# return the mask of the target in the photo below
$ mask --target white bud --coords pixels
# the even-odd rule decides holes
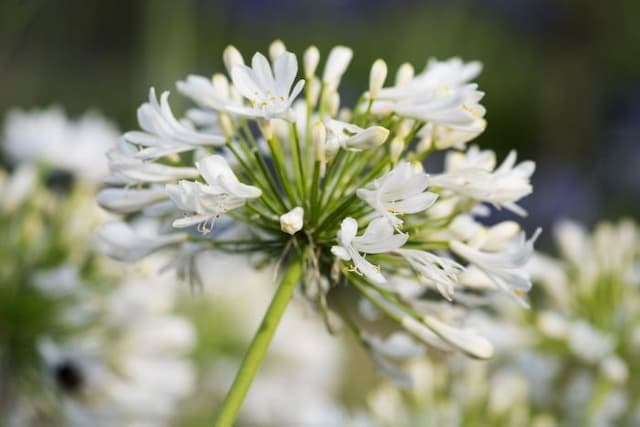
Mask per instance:
[[[396,74],[395,81],[395,85],[398,86],[403,85],[407,83],[414,78],[414,67],[409,63],[403,63],[398,69]]]
[[[234,134],[234,127],[232,122],[228,114],[224,113],[220,113],[218,116],[218,124],[224,135],[226,139],[231,139]]]
[[[477,334],[470,330],[464,330],[450,326],[430,316],[424,316],[423,321],[431,330],[443,340],[449,344],[459,349],[471,357],[481,359],[490,359],[494,353],[493,345],[485,338]],[[405,326],[403,321],[403,326]]]
[[[432,139],[433,131],[433,126],[431,123],[427,123],[426,125],[422,127],[418,133],[419,140],[415,150],[417,154],[422,154],[429,150],[432,146],[433,138]]]
[[[344,148],[351,150],[358,151],[376,147],[384,143],[389,135],[389,130],[380,126],[371,126],[348,140]]]
[[[223,52],[223,61],[226,68],[230,75],[234,66],[239,65],[244,65],[244,60],[241,54],[233,45],[228,45]]]
[[[344,122],[350,122],[352,117],[352,110],[346,107],[344,107],[339,110],[337,119]]]
[[[334,117],[337,115],[340,105],[340,96],[338,92],[334,91],[328,95],[327,100],[327,111],[329,115],[329,116]]]
[[[319,50],[315,46],[311,46],[304,51],[303,60],[305,78],[310,79],[314,76],[316,70],[319,62],[320,56]]]
[[[308,88],[308,99],[310,104],[312,108],[315,108],[321,91],[321,83],[317,78],[313,77],[310,81]]]
[[[400,157],[405,147],[405,143],[401,138],[395,137],[391,142],[390,148],[390,152],[391,162],[396,163]]]
[[[550,338],[559,339],[563,339],[567,337],[569,326],[566,320],[560,315],[551,311],[543,311],[538,314],[537,324],[541,331]]]
[[[282,40],[278,39],[273,41],[269,47],[269,56],[272,62],[275,62],[278,57],[283,53],[286,51],[286,47]]]
[[[286,233],[293,235],[297,232],[302,229],[303,223],[304,211],[302,207],[296,207],[287,213],[280,216],[280,220],[281,230]]]
[[[622,384],[626,382],[628,378],[628,369],[627,365],[624,360],[617,356],[609,356],[602,361],[601,366],[602,371],[605,377],[610,381],[615,384]]]
[[[230,88],[229,81],[225,75],[221,73],[217,73],[212,76],[212,85],[216,93],[217,94],[227,99],[230,95]]]
[[[335,46],[330,52],[324,69],[322,81],[332,90],[336,90],[339,85],[340,81],[352,58],[353,52],[350,48],[342,46]]]
[[[518,223],[514,221],[503,221],[487,229],[485,240],[482,246],[483,249],[489,251],[500,251],[504,249],[505,245],[520,233],[521,229]]]
[[[376,98],[380,90],[383,86],[386,79],[387,73],[387,66],[384,60],[378,58],[373,64],[370,72],[369,87],[369,94],[371,98]]]

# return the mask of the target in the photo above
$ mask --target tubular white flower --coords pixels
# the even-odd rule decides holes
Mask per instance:
[[[516,158],[516,152],[512,150],[500,166],[494,170],[468,164],[441,174],[431,175],[431,186],[440,187],[479,201],[491,203],[498,208],[505,208],[519,215],[526,215],[526,211],[515,203],[522,198],[531,193],[532,189],[530,178],[535,169],[535,163],[531,161],[524,161],[515,166]],[[479,160],[477,148],[473,147],[469,151],[469,157],[473,157]]]
[[[353,50],[344,46],[335,46],[330,52],[325,65],[323,75],[322,82],[327,86],[330,91],[335,91],[339,86],[341,79],[347,68],[353,56]]]
[[[301,207],[297,207],[279,217],[280,219],[280,225],[283,232],[293,235],[302,229],[304,222],[304,209]]]
[[[318,48],[314,46],[310,46],[310,47],[306,49],[303,56],[304,72],[305,78],[311,80],[315,74],[320,58],[320,54]]]
[[[422,277],[428,281],[435,284],[437,288],[443,297],[450,301],[452,300],[455,288],[458,282],[457,275],[463,271],[463,267],[454,261],[443,257],[438,256],[426,251],[413,250],[409,249],[399,249],[395,252],[407,260],[413,269]]]
[[[237,107],[241,106],[241,98],[230,85],[226,77],[221,74],[217,74],[211,79],[196,75],[188,75],[186,80],[176,82],[176,87],[181,94],[188,97],[202,107],[216,110],[225,111],[228,105],[233,105]]]
[[[353,261],[356,270],[375,283],[385,283],[386,280],[377,267],[367,261],[360,253],[371,254],[376,254],[390,252],[396,250],[405,244],[408,238],[407,234],[394,234],[394,229],[385,218],[379,218],[372,221],[367,228],[362,236],[356,236],[358,229],[358,225],[355,219],[348,217],[343,220],[339,231],[337,237],[339,244],[332,247],[331,252],[337,257],[345,261]]]
[[[353,124],[331,119],[327,119],[324,123],[327,132],[326,147],[330,153],[337,151],[338,147],[352,151],[360,151],[378,146],[385,142],[389,134],[389,130],[380,126],[373,126],[365,129]]]
[[[124,134],[124,139],[131,143],[146,147],[140,151],[136,153],[136,157],[148,160],[186,151],[192,150],[197,147],[206,146],[222,146],[225,142],[225,137],[221,135],[208,134],[195,131],[192,127],[187,126],[185,122],[181,123],[175,118],[168,103],[169,91],[162,92],[160,103],[153,87],[149,92],[149,101],[138,108],[138,123],[145,132],[131,131]]]
[[[244,65],[245,63],[242,55],[233,45],[229,45],[224,49],[223,54],[223,61],[228,73],[231,74],[234,67],[240,65]]]
[[[383,86],[386,79],[387,73],[387,66],[385,61],[381,59],[377,59],[373,64],[370,72],[369,85],[369,95],[373,100],[377,97],[379,92]]]
[[[415,73],[414,68],[410,63],[403,63],[398,69],[396,73],[395,82],[395,86],[400,86],[405,84],[409,82],[413,79]]]
[[[390,172],[374,181],[365,188],[358,189],[356,194],[370,205],[380,214],[389,220],[392,225],[397,226],[404,222],[395,215],[413,214],[426,210],[436,201],[437,195],[425,190],[429,184],[429,177],[426,173],[416,170],[408,161],[401,161]]]
[[[277,39],[272,42],[269,47],[269,57],[272,62],[275,62],[278,57],[282,54],[286,52],[286,47],[283,41],[279,39]]]
[[[97,196],[97,201],[100,206],[112,212],[127,214],[137,212],[157,203],[168,199],[168,195],[164,189],[155,187],[156,188],[142,189],[114,188],[107,188],[100,191]]]
[[[197,224],[204,224],[203,231],[208,230],[206,222],[212,222],[221,215],[244,204],[246,200],[260,197],[262,193],[259,188],[240,183],[224,158],[219,155],[214,155],[205,158],[195,164],[197,168],[206,181],[207,185],[197,182],[181,181],[176,185],[168,183],[166,190],[178,208],[186,212],[186,216],[173,222],[173,226],[179,228],[187,227]]]
[[[450,241],[451,250],[474,265],[490,278],[497,287],[505,291],[526,307],[526,302],[522,299],[522,295],[529,291],[532,286],[530,276],[525,267],[533,252],[533,244],[541,232],[541,229],[537,229],[529,240],[526,240],[524,232],[510,245],[500,252],[485,252],[458,241]]]
[[[130,146],[126,147],[126,143],[122,143],[118,148],[107,151],[107,156],[112,174],[107,180],[112,182],[127,183],[157,183],[170,182],[179,179],[190,178],[194,178],[199,175],[197,169],[190,167],[174,167],[152,162],[146,162],[134,156],[137,151]]]
[[[304,86],[304,80],[301,80],[291,89],[297,73],[297,60],[295,55],[289,52],[284,52],[276,60],[273,67],[273,72],[266,58],[261,53],[256,53],[252,60],[252,68],[240,64],[233,67],[231,74],[234,85],[239,92],[250,101],[250,107],[228,105],[226,110],[234,113],[251,117],[276,118],[287,118],[290,113],[291,105]]]
[[[102,252],[108,256],[120,261],[136,261],[164,247],[179,243],[185,240],[186,234],[182,233],[178,233],[150,236],[136,230],[126,223],[119,221],[111,221],[104,224],[98,229],[97,234],[99,245]]]

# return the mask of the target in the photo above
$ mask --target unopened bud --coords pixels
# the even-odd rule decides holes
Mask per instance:
[[[229,96],[229,92],[230,88],[229,81],[225,75],[221,73],[217,73],[212,76],[212,85],[216,93],[226,98],[230,97]]]
[[[282,40],[278,39],[273,41],[269,47],[269,55],[272,62],[275,62],[278,57],[283,53],[286,51],[286,47]]]
[[[387,66],[384,60],[378,58],[373,64],[370,72],[369,87],[369,94],[372,99],[374,99],[377,97],[380,90],[384,85],[386,79],[387,73]]]
[[[396,163],[402,154],[406,145],[403,139],[396,137],[391,141],[390,151],[390,155],[392,163]]]
[[[340,81],[352,58],[353,52],[350,48],[342,46],[335,46],[330,52],[324,69],[322,81],[332,90],[336,90],[339,85]]]
[[[376,147],[385,142],[389,134],[389,130],[380,126],[373,126],[364,130],[355,136],[349,139],[345,148],[355,151],[358,151]]]
[[[395,85],[398,86],[405,84],[412,80],[414,76],[414,67],[409,63],[403,63],[398,69],[396,74],[395,81]]]
[[[223,61],[226,68],[229,74],[231,74],[233,68],[237,65],[244,65],[244,60],[241,54],[233,45],[228,45],[223,52]]]
[[[313,77],[310,81],[308,88],[308,99],[310,104],[312,108],[315,108],[319,98],[321,90],[321,86],[322,86],[320,82],[317,78]]]
[[[311,46],[304,52],[303,59],[303,63],[305,78],[310,80],[314,75],[316,70],[319,62],[320,56],[319,50],[315,46]]]
[[[234,127],[229,115],[225,113],[218,114],[218,124],[224,135],[229,140],[233,137],[234,133]]]
[[[273,137],[273,127],[272,129],[271,120],[262,118],[258,120],[258,124],[260,129],[263,136],[266,140],[271,140]]]
[[[327,111],[328,113],[331,117],[335,117],[337,115],[340,105],[340,96],[338,92],[334,91],[332,92],[331,92],[327,98]]]
[[[297,232],[302,229],[303,223],[304,211],[302,207],[296,207],[284,215],[280,216],[280,220],[281,230],[286,233],[293,235]]]

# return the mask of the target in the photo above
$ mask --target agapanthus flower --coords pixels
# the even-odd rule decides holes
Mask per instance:
[[[252,361],[259,360],[285,306],[299,283],[304,283],[303,292],[318,309],[331,330],[340,316],[376,359],[366,325],[355,318],[347,293],[355,291],[394,321],[398,327],[422,345],[439,344],[478,358],[492,357],[491,344],[470,329],[451,324],[426,302],[436,297],[429,290],[438,289],[444,304],[455,303],[467,286],[459,279],[468,267],[461,265],[462,258],[478,266],[499,282],[498,289],[526,291],[521,275],[533,238],[524,247],[504,254],[506,265],[497,253],[486,259],[458,249],[470,242],[455,235],[451,222],[463,215],[487,214],[490,205],[520,212],[515,203],[531,191],[529,180],[534,163],[515,164],[514,154],[496,169],[493,153],[472,148],[463,156],[468,167],[452,168],[450,160],[443,174],[424,170],[421,161],[434,150],[461,146],[485,128],[483,94],[472,81],[480,71],[480,63],[454,59],[443,62],[430,60],[424,72],[414,77],[411,66],[401,65],[394,86],[384,87],[388,71],[385,62],[377,59],[372,69],[369,88],[351,109],[342,105],[338,89],[354,52],[340,45],[330,51],[321,77],[316,76],[321,54],[312,46],[303,55],[304,78],[292,87],[297,77],[298,59],[279,40],[268,50],[271,61],[257,52],[249,68],[236,48],[228,47],[222,56],[230,78],[218,73],[211,79],[189,75],[177,88],[198,105],[187,114],[199,120],[188,121],[190,130],[212,139],[186,144],[182,135],[162,132],[162,145],[180,149],[161,157],[143,155],[145,148],[124,140],[117,151],[111,152],[112,186],[136,185],[136,190],[154,190],[154,196],[161,182],[174,206],[150,211],[147,203],[140,202],[140,212],[133,212],[133,204],[102,203],[128,215],[127,220],[153,215],[158,235],[175,232],[177,227],[189,233],[185,243],[222,251],[256,253],[280,266],[281,282],[250,352]],[[219,416],[219,425],[230,425],[257,366],[243,365]],[[394,284],[398,278],[415,281],[422,291],[407,298]],[[449,132],[459,132],[448,141],[424,142],[429,138],[441,138]],[[234,228],[242,230],[241,238],[228,238]],[[296,100],[304,85],[304,98]],[[215,219],[227,218],[223,226]]]

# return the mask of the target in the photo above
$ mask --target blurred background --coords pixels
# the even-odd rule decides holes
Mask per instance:
[[[539,167],[534,177],[535,192],[522,203],[530,213],[528,224],[548,227],[561,215],[590,223],[599,217],[637,216],[640,211],[640,79],[640,2],[635,0],[597,1],[517,0],[453,1],[305,0],[249,1],[191,0],[176,2],[148,0],[88,1],[1,0],[0,5],[0,111],[3,115],[12,106],[28,108],[59,103],[73,116],[93,107],[112,119],[124,130],[135,128],[135,109],[146,97],[148,86],[175,91],[174,82],[190,73],[207,75],[222,70],[221,51],[230,42],[244,52],[265,51],[272,40],[279,37],[298,55],[310,44],[316,44],[325,53],[334,44],[345,44],[355,49],[354,59],[342,86],[344,101],[363,90],[371,62],[381,56],[392,68],[409,59],[419,71],[431,56],[443,59],[452,56],[481,60],[485,67],[478,84],[486,93],[489,127],[478,142],[504,156],[511,146],[523,157],[536,159]],[[180,112],[183,100],[175,96],[171,104]]]

